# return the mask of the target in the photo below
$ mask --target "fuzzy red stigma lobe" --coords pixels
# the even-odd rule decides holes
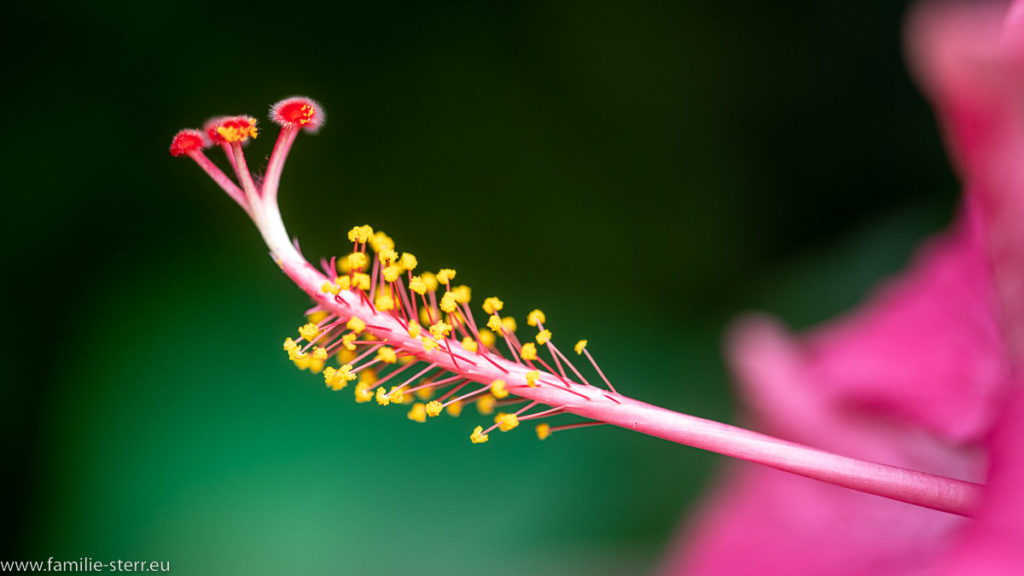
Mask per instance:
[[[218,144],[227,143],[244,142],[250,138],[256,139],[258,131],[255,118],[243,115],[239,116],[221,117],[212,119],[206,125],[206,131],[211,141]]]
[[[317,102],[309,98],[303,97],[291,97],[280,101],[272,106],[270,112],[270,117],[272,121],[282,126],[299,126],[310,132],[315,132],[323,124],[325,117],[323,110]]]
[[[178,132],[173,139],[170,148],[170,154],[175,157],[179,157],[203,148],[206,146],[207,142],[200,131],[192,129],[186,129]]]

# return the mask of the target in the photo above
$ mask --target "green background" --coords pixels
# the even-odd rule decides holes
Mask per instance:
[[[166,154],[172,134],[216,114],[248,113],[262,118],[269,103],[294,93],[316,97],[328,111],[328,123],[317,137],[300,136],[283,177],[281,204],[286,222],[310,257],[342,253],[350,226],[367,222],[388,232],[426,268],[455,267],[476,296],[499,295],[517,316],[541,306],[563,348],[583,337],[623,393],[673,409],[733,422],[734,405],[720,343],[730,320],[747,309],[769,310],[796,328],[807,328],[855,304],[876,282],[900,268],[920,241],[946,224],[958,194],[930,110],[909,79],[901,54],[901,2],[760,2],[336,4],[80,3],[7,7],[3,42],[5,137],[2,144],[5,313],[0,425],[4,463],[3,517],[11,529],[0,559],[164,560],[179,574],[343,573],[348,574],[633,574],[656,568],[680,522],[713,477],[721,458],[617,429],[599,428],[560,434],[541,444],[527,428],[473,447],[466,437],[480,419],[469,409],[457,420],[410,423],[402,409],[353,404],[350,390],[331,394],[316,377],[292,369],[279,346],[301,321],[306,299],[276,270],[245,216],[191,163]],[[248,151],[250,165],[262,166],[275,132],[268,127]]]

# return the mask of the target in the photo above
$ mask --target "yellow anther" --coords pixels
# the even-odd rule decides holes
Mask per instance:
[[[588,342],[585,338],[577,342],[574,347],[575,351],[578,355],[582,355],[584,350],[587,346]]]
[[[342,342],[345,349],[352,351],[356,350],[356,346],[354,343],[359,336],[355,333],[350,332],[346,334],[342,337]]]
[[[373,230],[371,226],[367,225],[353,227],[348,233],[348,239],[352,242],[366,243],[373,234]]]
[[[536,346],[532,343],[526,343],[522,345],[520,355],[525,360],[532,361],[537,360],[537,353]]]
[[[477,352],[478,348],[477,342],[470,337],[467,336],[462,339],[462,345],[464,349],[468,352]]]
[[[478,398],[476,402],[478,412],[483,415],[488,415],[493,413],[495,407],[496,399],[488,393]]]
[[[347,290],[351,288],[351,278],[347,275],[343,276],[335,277],[335,283],[339,290],[339,292],[342,290]]]
[[[365,403],[371,401],[374,397],[373,393],[369,389],[370,383],[360,381],[355,388],[355,399],[357,403]]]
[[[441,402],[435,400],[430,402],[426,404],[426,412],[429,417],[437,417],[441,413],[443,406]]]
[[[535,370],[526,372],[526,379],[528,387],[536,387],[539,377],[539,372]]]
[[[352,364],[344,364],[339,369],[341,373],[342,373],[346,380],[350,381],[356,379],[356,374],[352,372],[353,368]],[[364,376],[369,376],[375,380],[375,375],[371,372],[367,372],[369,373],[364,373]]]
[[[289,337],[284,341],[283,346],[283,350],[290,351],[295,349],[299,346],[293,339]]]
[[[397,355],[394,349],[388,346],[384,346],[378,350],[377,358],[384,363],[393,364],[397,362]]]
[[[411,338],[417,338],[420,334],[422,329],[420,324],[416,322],[409,323],[408,333]]]
[[[318,325],[329,316],[326,311],[317,311],[307,316],[307,321]]]
[[[361,333],[365,329],[366,325],[364,321],[357,317],[353,316],[346,324],[347,328],[357,334]]]
[[[491,384],[490,391],[493,396],[498,399],[502,399],[508,396],[509,394],[505,380],[501,379],[496,379]]]
[[[310,366],[312,361],[311,357],[305,354],[300,355],[302,356],[296,356],[293,360],[293,362],[298,369],[303,370],[307,370]]]
[[[446,292],[442,297],[440,304],[441,310],[449,314],[455,312],[458,307],[456,295],[452,292]]]
[[[377,387],[375,397],[378,404],[382,406],[386,406],[390,404],[391,400],[389,396],[384,391],[383,387]]]
[[[420,323],[424,325],[428,325],[432,323],[431,316],[431,311],[424,307],[419,309],[419,319]]]
[[[433,396],[433,388],[429,386],[425,387],[419,387],[415,392],[415,396],[421,400],[425,401],[430,400]],[[426,384],[428,382],[424,382],[420,385]]]
[[[461,413],[463,405],[461,401],[457,401],[450,404],[446,407],[447,414],[451,417],[458,417]]]
[[[483,430],[482,426],[477,426],[471,435],[470,439],[473,444],[479,444],[484,443],[488,441],[488,434],[483,434]]]
[[[329,282],[324,282],[321,286],[321,292],[325,293],[336,294],[340,293],[340,287],[333,283]]]
[[[535,309],[528,314],[528,324],[531,326],[537,326],[546,322],[546,317],[544,313],[539,309]]]
[[[362,370],[359,374],[359,381],[368,385],[371,385],[377,382],[378,376],[376,372],[370,368],[366,370]]]
[[[362,252],[355,252],[348,255],[347,260],[349,271],[353,270],[360,271],[364,269],[367,263],[368,258],[366,254]]]
[[[429,329],[432,335],[436,339],[441,339],[446,337],[450,333],[452,329],[451,325],[442,321],[438,321],[432,325]]]
[[[438,286],[438,281],[436,276],[428,271],[421,274],[420,276],[425,285],[427,291],[433,292],[437,290]]]
[[[407,415],[408,419],[421,423],[425,423],[427,416],[426,409],[424,403],[415,403],[410,410]]]
[[[536,337],[536,342],[541,345],[547,344],[550,340],[552,336],[551,331],[546,329],[539,332]]]
[[[551,426],[547,423],[541,423],[536,426],[535,430],[539,440],[544,440],[550,436],[551,432]]]
[[[410,253],[406,252],[402,254],[399,264],[402,268],[407,271],[411,271],[415,269],[418,265],[418,261],[416,257]]]
[[[497,413],[499,414],[495,418],[495,423],[498,424],[498,428],[503,432],[509,431],[515,428],[519,425],[518,417],[514,414]]]
[[[413,276],[409,282],[409,288],[417,294],[422,295],[426,294],[427,288],[426,284],[420,276]]]
[[[352,277],[352,287],[361,290],[369,290],[371,283],[371,279],[369,275],[365,273],[355,273]]]
[[[390,265],[385,268],[382,273],[384,278],[386,282],[392,283],[397,281],[401,275],[403,271],[402,267],[398,265]]]
[[[394,264],[398,259],[398,255],[396,251],[391,248],[385,248],[382,250],[378,251],[378,258],[381,263],[386,266]]]
[[[311,358],[309,365],[309,371],[314,374],[320,374],[324,368],[325,364],[325,359]]]
[[[391,401],[397,404],[402,404],[405,400],[404,390],[401,389],[397,386],[393,386],[388,394]]]
[[[336,391],[340,390],[347,386],[348,382],[353,380],[357,377],[351,372],[352,366],[347,364],[338,369],[328,367],[322,371],[326,385]]]
[[[460,303],[467,304],[471,299],[471,288],[466,285],[460,285],[452,288],[452,293],[454,293],[456,300]]]
[[[311,323],[308,323],[298,328],[298,331],[301,337],[306,340],[310,342],[316,339],[320,332],[319,328],[315,324]]]
[[[394,242],[388,235],[381,231],[377,231],[369,240],[371,246],[375,252],[379,253],[386,249],[394,250]]]
[[[494,345],[496,339],[494,333],[487,329],[480,329],[479,332],[479,337],[480,343],[486,347],[490,347]]]
[[[325,348],[319,346],[313,347],[313,352],[312,356],[314,360],[325,360],[328,358],[328,354]]]
[[[353,350],[349,350],[348,348],[343,346],[339,351],[337,355],[337,358],[340,363],[345,364],[353,362],[356,358],[356,354]]]
[[[456,277],[456,270],[448,268],[445,268],[438,271],[436,275],[436,279],[438,283],[448,285],[450,281]]]
[[[420,339],[426,352],[429,352],[440,349],[440,345],[434,340],[427,336],[422,336]]]
[[[331,387],[335,377],[336,377],[337,373],[336,369],[332,367],[327,367],[323,372],[325,383],[328,387]]]
[[[502,333],[502,321],[500,317],[496,314],[491,316],[488,320],[487,327],[491,330],[497,333]]]
[[[375,301],[375,307],[380,311],[389,311],[395,309],[395,302],[393,298],[390,294],[386,293],[380,293],[377,297]]]
[[[503,301],[502,301],[496,297],[489,297],[484,300],[483,309],[488,315],[492,315],[499,311],[503,310]]]
[[[513,317],[509,316],[501,319],[502,326],[507,333],[514,333],[517,329],[517,323]]]

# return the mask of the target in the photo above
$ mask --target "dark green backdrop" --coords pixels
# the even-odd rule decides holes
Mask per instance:
[[[165,559],[177,574],[282,573],[631,574],[650,570],[721,461],[718,457],[616,429],[577,430],[541,443],[527,429],[470,446],[475,414],[422,426],[405,420],[404,410],[361,406],[287,364],[279,344],[299,324],[305,300],[272,265],[247,219],[193,164],[166,154],[172,133],[219,113],[263,114],[274,99],[298,93],[318,98],[329,114],[320,136],[300,137],[283,178],[281,210],[309,256],[340,253],[349,227],[366,222],[386,230],[428,268],[455,266],[477,296],[500,295],[516,315],[541,306],[563,344],[585,337],[620,390],[654,403],[715,418],[734,418],[719,342],[730,318],[747,309],[766,309],[803,328],[853,305],[881,278],[900,268],[918,241],[945,226],[957,194],[930,111],[909,80],[901,55],[902,3],[883,0],[855,3],[836,0],[769,6],[762,2],[489,3],[217,4],[203,2],[22,4],[5,8],[3,181],[4,323],[2,407],[3,517],[12,529],[0,559]],[[270,129],[248,152],[258,166],[273,142]]]

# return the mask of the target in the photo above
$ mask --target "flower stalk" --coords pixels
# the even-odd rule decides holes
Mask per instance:
[[[404,403],[442,393],[438,399],[414,405],[407,416],[420,423],[444,410],[456,415],[465,402],[476,401],[478,411],[487,415],[497,407],[525,404],[513,413],[498,412],[492,427],[477,426],[470,438],[475,443],[485,443],[494,430],[510,431],[522,422],[572,414],[586,421],[555,426],[543,422],[536,428],[541,440],[555,431],[605,423],[837,485],[925,507],[966,516],[974,509],[983,487],[979,484],[842,456],[730,425],[668,410],[619,394],[595,362],[583,340],[574,347],[577,355],[585,355],[607,388],[591,385],[552,341],[543,312],[533,311],[527,322],[539,330],[534,342],[519,341],[514,320],[498,316],[503,304],[496,298],[486,298],[483,308],[488,315],[487,329],[477,325],[469,308],[470,288],[451,284],[457,272],[450,269],[413,275],[417,259],[407,252],[400,259],[391,239],[367,226],[356,226],[349,234],[354,251],[345,258],[322,262],[318,269],[303,256],[287,234],[277,202],[278,187],[286,158],[300,131],[317,131],[325,116],[319,105],[306,97],[286,98],[271,109],[271,119],[282,127],[261,183],[250,174],[241,145],[257,135],[256,120],[247,116],[214,118],[204,131],[184,130],[173,138],[171,154],[191,157],[252,219],[281,270],[314,301],[309,323],[299,329],[300,338],[286,340],[285,349],[296,364],[322,374],[328,386],[338,391],[357,378],[356,402]],[[204,155],[203,148],[218,143],[239,180],[240,187]],[[340,367],[325,367],[325,360],[337,354]],[[551,362],[540,357],[545,349]],[[508,356],[498,349],[501,340]]]

